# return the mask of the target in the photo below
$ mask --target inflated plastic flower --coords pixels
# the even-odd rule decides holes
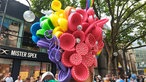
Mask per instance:
[[[107,19],[103,19],[99,20],[95,15],[93,8],[89,7],[89,6],[93,4],[93,0],[87,0],[86,9],[76,8],[70,7],[72,6],[68,6],[64,9],[65,10],[61,9],[62,3],[58,0],[53,0],[51,6],[52,10],[55,10],[49,15],[48,15],[41,17],[39,22],[34,23],[31,27],[32,39],[39,47],[46,48],[48,51],[48,57],[51,61],[55,63],[60,72],[58,78],[59,82],[68,82],[72,77],[75,81],[79,82],[83,82],[88,79],[90,75],[90,71],[89,70],[97,66],[97,60],[96,55],[100,53],[104,45],[103,41],[102,40],[103,36],[102,35],[102,28],[104,24],[109,20]],[[90,3],[90,4],[87,3],[91,2]]]

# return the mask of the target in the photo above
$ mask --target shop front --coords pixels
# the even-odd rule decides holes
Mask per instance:
[[[55,64],[52,63],[48,58],[48,57],[47,53],[40,52],[36,52],[22,49],[18,48],[9,47],[5,46],[0,46],[0,79],[2,79],[6,73],[11,72],[12,76],[14,79],[15,80],[16,80],[18,75],[20,75],[23,80],[24,80],[29,77],[33,77],[33,78],[37,79],[37,77],[41,75],[43,73],[47,71],[50,71],[54,73],[55,75],[56,71],[56,67]]]

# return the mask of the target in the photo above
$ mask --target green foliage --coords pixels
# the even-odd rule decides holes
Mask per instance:
[[[52,1],[53,0],[30,0],[32,4],[31,5],[31,9],[35,14],[37,17],[40,17],[44,15],[41,13],[42,8],[43,10],[47,10],[50,9],[50,5]]]
[[[50,7],[52,1],[54,0],[30,0],[32,4],[31,5],[31,9],[35,14],[37,17],[42,17],[43,15],[41,12],[42,8],[44,10],[50,10],[51,9],[51,5]],[[77,0],[72,0],[72,2],[69,0],[60,0],[62,4],[62,9],[66,9],[64,8],[68,6],[77,7],[78,3],[77,4]]]
[[[109,0],[105,0],[97,7],[103,8],[99,10],[102,13],[106,13],[107,16],[111,16],[112,17],[111,26],[111,31],[108,31],[107,34],[106,40],[108,40],[108,44],[112,44],[111,48],[117,47],[117,49],[126,48],[127,48],[133,45],[131,44],[136,41],[138,42],[139,45],[141,45],[146,42],[146,36],[145,38],[146,32],[146,18],[145,20],[146,14],[146,3],[141,3],[140,0]],[[96,3],[98,2],[96,1],[95,1]],[[138,41],[136,40],[140,40]],[[113,44],[111,43],[115,43]]]

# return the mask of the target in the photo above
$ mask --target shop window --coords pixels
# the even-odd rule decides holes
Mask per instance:
[[[51,70],[51,64],[49,63],[42,63],[41,73],[43,73],[49,70],[50,72]]]
[[[12,61],[14,61],[10,59],[6,59],[0,58],[0,81],[5,75],[6,74],[10,72],[11,72],[12,66]]]
[[[17,47],[17,42],[19,30],[20,24],[21,23],[7,18],[5,18],[4,23],[3,23],[1,32],[0,37],[0,45],[3,45],[13,47]]]
[[[28,78],[32,77],[36,80],[39,75],[40,77],[40,74],[49,70],[50,71],[48,68],[52,68],[47,66],[52,66],[48,63],[44,63],[31,61],[21,61],[20,74],[19,74],[24,81],[27,77]]]
[[[27,23],[24,23],[24,30],[22,40],[22,48],[23,48],[34,51],[39,51],[39,47],[37,47],[36,43],[33,42],[31,36],[32,38],[32,33],[31,35],[30,30],[31,24]]]

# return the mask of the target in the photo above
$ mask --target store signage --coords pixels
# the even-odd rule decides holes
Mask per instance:
[[[12,49],[0,48],[0,55],[7,55],[8,57],[8,55],[20,57],[31,58],[37,59],[37,53],[30,52],[19,50],[12,50],[14,49],[10,50]]]
[[[9,54],[9,50],[0,48],[0,54],[5,55]]]
[[[11,54],[9,55],[16,56],[24,57],[31,58],[37,58],[37,54],[35,53],[22,51],[15,50],[11,50]]]

